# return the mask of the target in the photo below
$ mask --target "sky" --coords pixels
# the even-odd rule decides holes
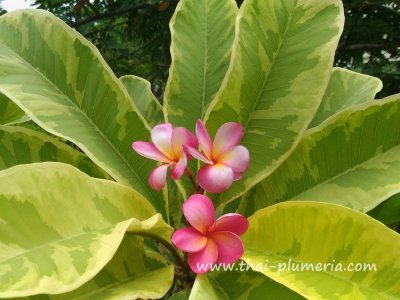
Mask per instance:
[[[29,6],[34,1],[30,0],[4,0],[0,1],[0,6],[7,11],[11,11],[24,8],[33,8]]]

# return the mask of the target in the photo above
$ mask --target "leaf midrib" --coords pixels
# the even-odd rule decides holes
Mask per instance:
[[[269,78],[273,68],[279,56],[280,52],[280,51],[285,40],[287,34],[292,24],[294,12],[295,12],[297,8],[297,3],[288,17],[288,22],[284,32],[281,39],[280,40],[275,54],[271,62],[270,67],[264,79],[261,87],[255,101],[254,102],[249,113],[249,117],[244,126],[245,133],[247,130],[247,128],[250,122],[253,118],[254,112],[260,101],[260,100],[265,88],[265,86]],[[239,32],[241,31],[240,29]]]
[[[206,85],[207,75],[208,55],[208,0],[205,0],[205,21],[204,42],[204,56],[203,77],[203,87],[202,92],[201,113],[201,118],[202,120],[204,115],[204,111],[206,92]],[[200,0],[196,0],[194,1],[198,1]]]
[[[110,141],[89,117],[83,110],[80,110],[76,103],[72,100],[64,93],[51,81],[41,72],[32,65],[12,49],[7,46],[3,41],[2,45],[10,51],[15,54],[16,58],[19,58],[21,62],[29,67],[33,72],[38,74],[41,78],[48,82],[56,91],[59,94],[67,101],[72,104],[75,111],[82,115],[105,142],[117,155],[129,170],[135,177],[139,178],[139,180],[134,182],[139,182],[142,187],[144,192],[153,199],[152,194],[147,192],[146,186],[139,175],[135,171],[130,165],[128,161],[122,155],[117,149],[114,144]],[[89,150],[90,154],[92,154],[94,161],[98,160],[94,154],[83,144],[79,142],[74,138],[68,137],[78,145],[84,146],[82,148]],[[36,120],[40,123],[44,124],[34,116],[34,114],[29,110],[32,119]],[[51,131],[58,135],[65,136],[65,135],[57,132],[57,131],[50,128]],[[125,180],[121,180],[120,176],[115,176],[111,175],[115,178],[117,178],[123,182]],[[130,181],[128,178],[129,185],[133,187],[130,183]],[[45,125],[43,125],[44,128],[49,128]],[[111,170],[115,168],[110,167]],[[25,110],[27,108],[24,106]],[[95,164],[101,163],[101,162]]]

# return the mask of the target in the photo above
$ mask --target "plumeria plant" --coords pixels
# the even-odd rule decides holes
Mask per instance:
[[[245,0],[239,9],[234,0],[181,0],[170,23],[172,61],[162,103],[152,94],[149,82],[132,74],[117,78],[93,45],[50,13],[39,10],[22,10],[0,16],[0,298],[49,299],[400,299],[400,237],[398,233],[400,220],[400,94],[376,101],[375,96],[383,86],[379,79],[332,66],[333,58],[343,27],[343,8],[341,0]]]

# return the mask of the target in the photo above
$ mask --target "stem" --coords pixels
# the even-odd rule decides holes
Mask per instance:
[[[126,233],[131,234],[139,235],[141,236],[150,238],[160,243],[171,253],[174,258],[176,263],[186,271],[190,273],[190,269],[186,262],[185,262],[183,257],[179,254],[175,247],[172,245],[167,241],[159,237],[158,236],[143,232],[128,232]]]
[[[196,184],[196,181],[195,181],[191,172],[189,168],[186,168],[186,173],[190,181],[194,188],[194,194],[204,194],[205,190]]]
[[[195,193],[197,192],[199,188],[196,183],[191,172],[189,168],[186,168],[186,174],[188,177],[190,181],[194,188]]]
[[[122,7],[114,11],[110,11],[105,13],[100,13],[86,19],[79,20],[73,23],[68,24],[72,27],[76,28],[82,25],[100,20],[107,18],[110,18],[128,13],[132,11],[134,11],[138,10],[147,6],[153,5],[146,2],[143,3],[135,4],[127,6]]]
[[[187,264],[182,257],[176,250],[172,245],[164,241],[160,241],[170,252],[174,257],[177,264],[182,267],[185,271],[190,272],[190,269]]]

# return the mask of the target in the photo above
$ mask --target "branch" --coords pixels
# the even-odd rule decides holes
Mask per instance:
[[[348,32],[344,37],[343,41],[338,45],[338,48],[342,48],[346,46],[347,45],[349,40],[353,34],[354,31],[363,13],[366,6],[363,4],[362,6],[354,17],[354,18],[353,22],[349,28]]]
[[[359,43],[361,44],[356,44],[340,47],[337,50],[337,52],[341,52],[355,50],[386,50],[392,52],[397,52],[396,48],[387,47],[389,46],[384,44],[366,43]]]
[[[139,9],[148,6],[153,5],[149,3],[139,3],[141,4],[136,4],[120,8],[114,11],[103,13],[97,14],[93,16],[86,19],[80,20],[69,24],[70,27],[74,28],[99,20],[109,18],[116,16],[125,14]]]

